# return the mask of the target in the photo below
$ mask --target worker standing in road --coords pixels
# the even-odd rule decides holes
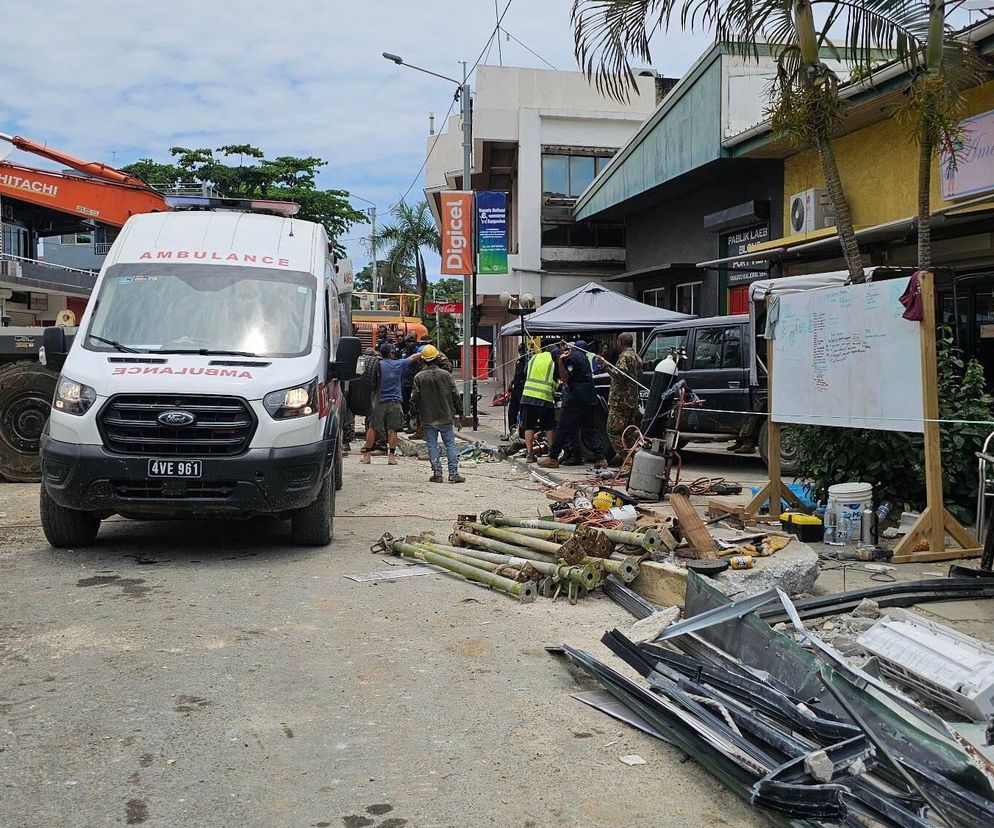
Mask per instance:
[[[595,458],[594,468],[603,468],[607,466],[598,430],[595,426],[597,420],[599,403],[593,380],[592,361],[588,356],[585,342],[579,341],[572,347],[565,344],[560,348],[558,358],[559,374],[567,386],[559,423],[554,440],[550,447],[549,456],[537,465],[544,468],[558,468],[560,454],[564,447],[580,440],[580,432],[587,428],[589,446]]]
[[[551,444],[555,436],[556,417],[555,406],[555,393],[557,385],[555,360],[552,353],[542,350],[528,360],[520,404],[520,408],[527,454],[526,462],[533,463],[537,460],[534,450],[534,441],[537,430],[545,431],[547,443]]]
[[[379,350],[381,357],[381,372],[380,391],[366,435],[366,440],[361,457],[361,462],[365,464],[371,463],[371,453],[375,444],[377,431],[386,432],[388,444],[388,465],[397,465],[396,448],[398,441],[398,433],[404,426],[404,414],[402,406],[402,375],[409,363],[420,358],[420,354],[416,353],[403,359],[395,359],[395,350],[393,345],[387,342],[380,345]]]
[[[442,439],[448,462],[448,483],[463,483],[466,479],[459,474],[458,453],[455,443],[454,422],[461,408],[459,391],[452,374],[438,364],[439,350],[433,345],[426,345],[419,355],[424,367],[415,375],[410,401],[412,413],[424,430],[428,453],[433,472],[430,482],[441,483],[443,478],[438,438]]]
[[[612,462],[620,465],[626,452],[622,440],[625,430],[639,421],[638,401],[639,397],[637,380],[642,377],[643,363],[634,348],[634,335],[626,332],[619,335],[617,339],[617,349],[619,353],[615,366],[605,359],[601,361],[602,366],[611,376],[611,384],[608,401],[609,410],[606,427],[608,435],[615,453],[615,457]]]

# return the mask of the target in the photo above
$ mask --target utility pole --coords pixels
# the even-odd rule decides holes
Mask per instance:
[[[474,242],[472,256],[471,274],[464,279],[463,302],[463,357],[464,373],[463,408],[464,417],[473,416],[474,431],[477,426],[475,391],[476,384],[474,358],[475,353],[474,340],[475,326],[472,322],[475,303],[475,283],[476,261]],[[473,144],[471,90],[468,80],[466,61],[463,61],[463,81],[460,91],[463,134],[463,191],[472,192],[472,152]],[[475,238],[475,214],[470,219],[474,226],[471,238]]]
[[[372,271],[372,287],[374,293],[378,293],[380,289],[377,258],[377,209],[375,205],[367,209],[371,222],[371,235]]]

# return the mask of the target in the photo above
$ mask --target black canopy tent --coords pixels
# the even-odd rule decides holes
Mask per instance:
[[[527,332],[531,335],[562,335],[608,331],[626,331],[649,330],[659,325],[692,317],[688,315],[648,305],[606,288],[594,282],[590,282],[543,305],[526,319]],[[521,321],[515,320],[501,327],[500,337],[517,336],[521,333]]]

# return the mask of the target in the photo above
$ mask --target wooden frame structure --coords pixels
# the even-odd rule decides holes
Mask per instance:
[[[926,497],[927,506],[908,532],[895,547],[892,563],[928,562],[977,557],[983,552],[974,536],[944,508],[943,494],[937,368],[934,274],[924,272],[919,275],[923,315],[920,325],[920,355],[922,370]],[[782,482],[780,459],[781,425],[773,421],[772,412],[768,416],[768,466],[769,480],[753,498],[745,509],[748,514],[755,515],[768,499],[772,505],[785,499],[793,506],[804,508],[799,500]],[[767,340],[768,400],[771,409],[774,374],[772,341]],[[958,544],[960,548],[947,548],[946,533]],[[916,551],[922,539],[928,539],[928,551]]]

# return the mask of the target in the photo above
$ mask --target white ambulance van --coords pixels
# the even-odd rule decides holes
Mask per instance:
[[[355,376],[361,345],[351,334],[349,307],[340,305],[336,274],[324,226],[293,218],[297,205],[274,202],[219,203],[234,209],[212,209],[214,200],[193,200],[202,208],[133,216],[111,248],[70,348],[60,327],[45,329],[44,358],[49,366],[61,372],[42,444],[41,522],[48,542],[55,548],[81,547],[94,542],[101,520],[113,514],[138,519],[243,517],[266,514],[289,519],[294,543],[321,546],[332,540],[336,489],[341,487],[342,428],[347,382]]]

